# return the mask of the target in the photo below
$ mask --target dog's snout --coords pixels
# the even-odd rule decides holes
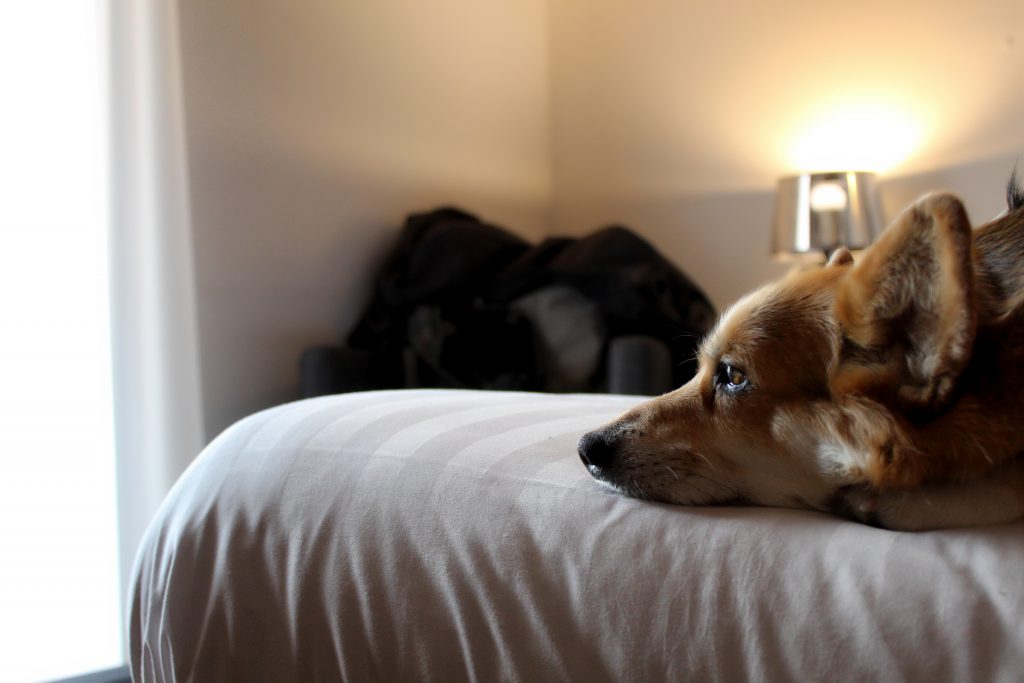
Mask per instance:
[[[578,453],[585,466],[607,467],[613,462],[616,449],[615,439],[606,430],[602,429],[589,432],[583,435],[578,443]]]

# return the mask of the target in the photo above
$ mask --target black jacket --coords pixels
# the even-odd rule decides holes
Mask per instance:
[[[662,340],[672,352],[676,386],[693,377],[696,343],[714,322],[714,310],[702,291],[648,243],[625,227],[611,226],[582,238],[550,238],[535,246],[501,228],[481,222],[475,216],[451,207],[409,216],[392,254],[381,270],[370,305],[348,339],[352,348],[409,355],[410,349],[429,377],[405,385],[460,386],[479,388],[536,389],[543,385],[534,333],[529,322],[515,310],[515,300],[548,285],[569,285],[596,303],[608,337],[638,334]],[[601,379],[599,371],[591,380],[591,389],[599,387]]]

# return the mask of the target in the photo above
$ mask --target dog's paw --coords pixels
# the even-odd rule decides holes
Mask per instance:
[[[885,494],[873,488],[866,486],[860,487],[850,487],[843,492],[839,509],[845,515],[859,522],[872,526],[889,528],[881,519],[880,510],[886,507],[884,502]]]
[[[1024,458],[1019,458],[997,468],[986,476],[968,482],[931,484],[901,491],[887,491],[866,487],[850,487],[843,492],[840,508],[847,516],[866,524],[891,530],[916,531],[1006,523],[1024,517]]]
[[[968,516],[948,509],[942,510],[937,507],[925,488],[906,491],[882,491],[868,487],[857,487],[846,492],[843,510],[849,517],[864,524],[879,528],[897,531],[919,531],[958,526],[968,526],[974,524]]]

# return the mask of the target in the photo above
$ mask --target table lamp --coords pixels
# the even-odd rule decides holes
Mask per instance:
[[[810,173],[783,178],[779,181],[776,199],[773,250],[775,257],[786,259],[810,256],[828,258],[840,245],[855,251],[869,246],[880,233],[883,226],[875,175],[871,173],[842,171],[838,172]]]

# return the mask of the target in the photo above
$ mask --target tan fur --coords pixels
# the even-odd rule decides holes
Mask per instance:
[[[684,504],[740,502],[838,511],[896,528],[924,528],[1006,520],[1024,515],[1024,484],[1024,431],[1016,426],[1024,414],[1024,211],[1017,211],[972,232],[961,202],[950,194],[927,195],[905,211],[855,264],[846,249],[838,250],[823,269],[793,275],[753,292],[729,309],[702,345],[697,376],[681,388],[644,404],[581,439],[580,453],[595,478],[626,494]],[[961,503],[938,510],[932,499]],[[986,490],[1003,503],[985,502]]]

